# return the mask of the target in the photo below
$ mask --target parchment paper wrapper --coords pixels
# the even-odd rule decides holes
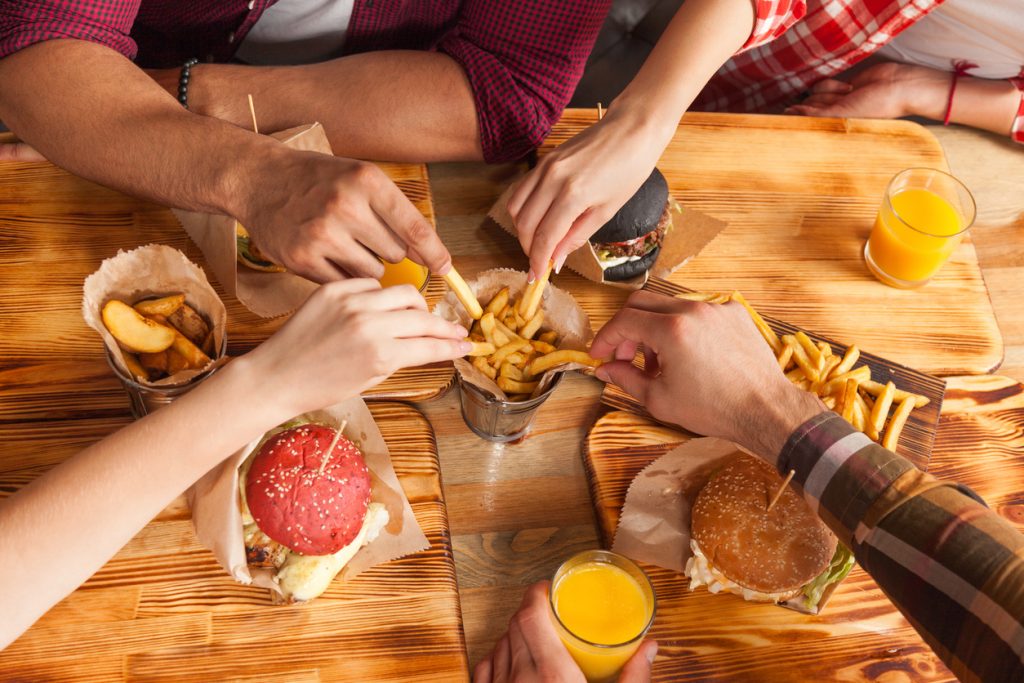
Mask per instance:
[[[629,487],[611,550],[633,559],[682,573],[692,553],[690,547],[691,509],[698,495],[714,472],[742,453],[749,453],[732,442],[710,437],[692,439],[660,457],[638,473]],[[825,606],[838,583],[828,586],[815,610],[807,610],[801,597],[778,605],[807,614],[818,614]]]
[[[318,286],[314,283],[292,273],[267,273],[245,267],[237,262],[236,220],[230,217],[175,209],[174,213],[190,237],[201,250],[217,278],[227,291],[255,314],[265,318],[281,316],[296,310]],[[333,154],[322,126],[317,122],[271,134],[286,146],[294,149]]]
[[[386,444],[368,408],[361,398],[355,397],[326,409],[305,414],[295,418],[337,427],[344,421],[348,421],[342,433],[360,448],[371,475],[372,483],[371,501],[383,504],[389,512],[389,522],[377,538],[359,550],[338,576],[348,581],[370,567],[429,548],[429,542],[415,518],[413,511],[394,470]],[[187,493],[196,534],[201,543],[212,550],[218,562],[240,583],[270,589],[275,602],[281,602],[282,592],[273,578],[275,569],[250,569],[246,562],[239,497],[239,465],[264,441],[262,437],[251,443],[203,476]]]
[[[102,321],[102,308],[107,301],[117,298],[131,305],[142,299],[184,293],[188,304],[208,320],[214,334],[214,347],[218,353],[223,349],[227,319],[226,309],[202,270],[181,252],[165,245],[151,244],[126,252],[122,250],[114,257],[104,260],[99,269],[84,281],[82,313],[87,324],[99,333],[118,367],[129,377],[133,376],[124,361],[124,353]],[[226,361],[225,356],[214,360],[204,368],[185,370],[155,382],[136,379],[143,386],[165,387],[186,384],[193,378]]]
[[[593,332],[589,317],[571,295],[549,283],[544,290],[541,307],[545,315],[541,330],[555,330],[559,337],[558,349],[587,351]],[[527,273],[508,269],[500,268],[483,272],[467,283],[483,306],[506,285],[510,288],[510,298],[519,298],[526,286]],[[463,380],[506,402],[509,397],[495,382],[478,370],[465,357],[454,360],[454,367]],[[473,321],[454,293],[450,289],[435,307],[434,313],[450,321],[457,322],[469,329]],[[557,374],[572,370],[590,368],[582,364],[570,363],[556,366],[541,375],[538,386],[530,397],[535,397],[544,393],[551,385]]]
[[[672,227],[666,233],[661,250],[652,268],[643,274],[624,281],[606,281],[595,250],[589,242],[567,256],[565,266],[592,281],[630,290],[642,288],[649,277],[665,278],[680,268],[703,249],[726,227],[727,223],[692,209],[680,206],[670,198],[672,217]],[[487,215],[509,234],[517,235],[513,222],[506,208],[507,202],[513,188],[509,187],[492,207]]]

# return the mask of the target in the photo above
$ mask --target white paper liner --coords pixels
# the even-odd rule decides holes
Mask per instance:
[[[343,434],[360,448],[371,475],[372,483],[371,501],[383,504],[389,513],[389,522],[377,538],[359,550],[338,576],[345,580],[350,580],[370,567],[427,549],[430,543],[420,527],[394,470],[386,443],[369,410],[361,398],[355,397],[323,410],[307,413],[295,418],[336,427],[346,421]],[[238,468],[262,442],[264,437],[260,437],[208,472],[187,493],[197,539],[213,552],[219,564],[242,584],[269,588],[276,603],[282,600],[282,592],[273,578],[278,570],[271,568],[250,569],[246,561],[240,505]]]
[[[549,282],[544,291],[541,306],[544,313],[544,322],[540,329],[555,331],[559,336],[558,349],[587,351],[593,335],[593,330],[588,316],[572,295],[556,287]],[[482,272],[474,279],[466,282],[483,306],[506,285],[510,290],[510,299],[519,298],[526,286],[527,273],[505,268],[499,268]],[[504,401],[508,401],[508,396],[493,380],[473,366],[466,357],[454,360],[454,367],[463,380]],[[434,308],[434,313],[450,321],[457,322],[469,329],[473,322],[465,308],[450,289]],[[541,375],[538,386],[530,396],[535,397],[546,392],[558,374],[571,370],[591,368],[583,364],[569,363],[553,367]]]
[[[100,334],[115,363],[125,374],[144,386],[165,387],[187,384],[193,378],[224,362],[226,358],[216,358],[204,368],[184,370],[172,376],[153,382],[134,377],[125,364],[123,351],[102,321],[102,308],[109,300],[117,299],[131,305],[143,299],[184,293],[188,304],[207,319],[213,331],[215,352],[219,354],[225,338],[227,318],[226,308],[207,279],[203,270],[193,263],[181,252],[166,245],[150,244],[127,252],[122,250],[114,257],[104,260],[99,269],[86,279],[83,286],[82,314],[87,324]]]

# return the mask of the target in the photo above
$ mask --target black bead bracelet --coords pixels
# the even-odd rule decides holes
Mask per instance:
[[[198,58],[190,58],[182,65],[178,87],[178,100],[185,109],[188,109],[188,105],[187,94],[191,67],[199,63]]]

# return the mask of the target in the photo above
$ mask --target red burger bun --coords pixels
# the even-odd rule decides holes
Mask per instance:
[[[265,442],[253,459],[248,472],[245,491],[249,510],[260,529],[273,540],[302,555],[331,555],[353,541],[362,527],[370,500],[371,486],[369,471],[358,448],[342,435],[330,454],[325,453],[337,434],[337,430],[320,424],[307,424],[279,432]]]

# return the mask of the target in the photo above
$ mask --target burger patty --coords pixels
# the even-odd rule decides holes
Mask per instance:
[[[667,203],[655,229],[649,233],[633,239],[620,242],[595,243],[594,248],[603,258],[619,258],[639,256],[643,256],[662,244],[669,225],[671,221],[671,213]]]

